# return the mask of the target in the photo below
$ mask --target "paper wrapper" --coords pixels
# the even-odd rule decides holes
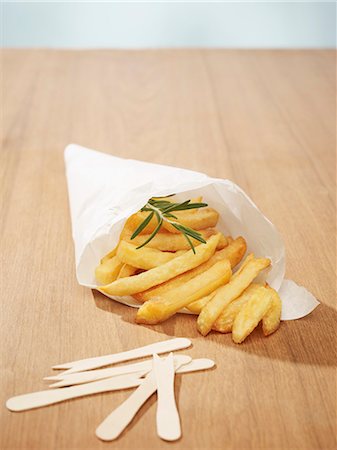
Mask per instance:
[[[183,169],[116,157],[71,144],[65,150],[65,158],[73,236],[75,247],[76,269],[79,284],[96,290],[94,271],[101,258],[117,245],[119,235],[127,218],[138,210],[152,197],[165,196],[174,193],[183,200],[202,195],[205,201],[220,213],[220,219],[217,228],[225,234],[235,237],[241,235],[247,240],[248,250],[256,255],[271,258],[272,267],[265,277],[266,281],[279,292],[282,300],[282,320],[298,319],[310,313],[319,303],[312,294],[292,281],[284,280],[285,268],[285,251],[281,236],[273,225],[261,212],[246,194],[235,184],[228,180],[211,178],[204,174]],[[130,306],[139,307],[138,303],[131,297],[107,297]]]

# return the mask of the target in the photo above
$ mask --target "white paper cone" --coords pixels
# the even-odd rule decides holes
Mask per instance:
[[[168,195],[174,193],[180,195],[182,200],[201,195],[208,204],[218,210],[221,218],[218,225],[219,230],[234,237],[241,235],[246,238],[249,253],[270,258],[272,262],[272,267],[265,280],[278,291],[282,287],[282,297],[287,298],[283,305],[282,318],[287,320],[302,317],[312,311],[319,303],[309,292],[293,283],[283,283],[285,270],[285,251],[281,237],[274,226],[259,210],[246,194],[231,181],[211,178],[204,174],[183,169],[133,160],[122,159],[72,144],[65,149],[65,160],[76,262],[77,279],[80,284],[92,288],[96,288],[94,272],[101,258],[117,244],[119,235],[127,217],[140,209],[150,197]],[[140,306],[130,297],[113,297],[117,301],[133,306]]]

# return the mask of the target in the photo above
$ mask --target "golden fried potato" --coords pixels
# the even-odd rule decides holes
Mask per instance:
[[[215,235],[210,237],[206,244],[202,244],[196,247],[194,254],[192,249],[168,262],[162,265],[137,275],[130,277],[117,280],[108,285],[99,287],[99,289],[108,294],[121,296],[126,295],[132,295],[164,282],[201,264],[210,258],[213,254],[220,239],[220,235]]]
[[[194,230],[200,230],[215,227],[218,221],[219,217],[219,213],[212,208],[207,207],[198,209],[193,209],[186,211],[178,211],[173,213],[177,218],[176,222],[190,228]],[[172,233],[178,234],[181,232],[172,226],[173,225],[168,222],[163,221],[163,228]],[[170,220],[175,221],[174,218]]]
[[[116,256],[118,248],[118,246],[122,239],[127,239],[131,236],[130,221],[131,217],[127,219],[121,232],[120,235],[118,243],[115,248],[111,250],[108,254],[103,257],[100,262],[103,264],[110,259],[115,256]]]
[[[189,244],[184,235],[180,234],[174,234],[168,232],[164,233],[157,233],[155,237],[149,242],[148,241],[147,247],[154,248],[163,251],[173,252],[181,250],[188,250],[191,248]],[[227,246],[227,238],[220,233],[216,229],[211,228],[206,230],[201,230],[200,233],[205,240],[212,236],[216,234],[220,234],[220,238],[218,244],[218,249],[221,249]],[[151,236],[147,235],[139,235],[135,238],[133,240],[129,239],[128,241],[133,244],[137,246],[142,244]],[[194,246],[198,246],[202,243],[192,238],[190,238]]]
[[[263,315],[262,322],[263,332],[265,336],[269,335],[276,331],[280,324],[282,305],[282,303],[278,293],[274,289],[267,285],[268,292],[269,290],[271,294],[271,303],[270,307],[264,316]]]
[[[214,220],[214,215],[219,214],[215,211],[214,213],[210,213],[202,215],[199,219],[194,221],[196,225],[204,223],[206,226],[199,228],[192,226],[188,225],[188,223],[192,223],[192,217],[200,211],[207,208],[201,208],[199,209],[195,209],[179,211],[175,211],[174,214],[177,218],[177,222],[182,223],[186,225],[195,230],[212,227],[216,225],[217,221]],[[128,228],[132,231],[131,235],[143,221],[148,217],[149,213],[148,211],[139,211],[128,218]],[[147,225],[141,232],[140,235],[151,234],[154,230],[158,224],[157,220],[154,216]],[[171,226],[168,222],[164,221],[162,225],[161,231],[165,230],[165,229],[175,233],[180,233],[175,228]],[[197,197],[199,198],[192,199],[190,203],[199,203],[202,201],[202,197]],[[159,200],[172,202],[175,198],[169,197],[167,198],[162,198]]]
[[[187,309],[192,312],[197,314],[201,314],[200,313],[202,309],[215,295],[218,289],[215,290],[209,294],[187,305]]]
[[[272,294],[270,290],[262,286],[261,286],[243,306],[235,317],[232,328],[232,338],[235,343],[242,343],[248,335],[252,332],[264,316],[270,307],[272,300]]]
[[[121,278],[125,278],[134,275],[138,271],[138,267],[134,267],[128,264],[123,264],[121,269],[118,275],[117,279]]]
[[[268,258],[259,258],[257,259],[249,260],[247,264],[243,263],[243,269],[239,269],[238,273],[233,276],[229,283],[219,289],[215,296],[205,305],[197,319],[197,327],[199,332],[203,335],[207,335],[212,328],[213,325],[223,310],[228,304],[239,296],[249,285],[259,273],[262,270],[269,266],[271,262]]]
[[[128,228],[130,232],[130,237],[132,234],[143,221],[148,217],[149,213],[149,212],[142,211],[138,211],[138,212],[129,217],[128,221],[127,222],[127,228]],[[140,235],[149,234],[151,234],[155,229],[158,224],[158,222],[155,216],[152,217],[152,218],[145,228],[141,231]]]
[[[241,295],[226,306],[218,318],[213,325],[212,329],[219,332],[223,333],[227,333],[232,331],[233,322],[236,316],[243,306],[261,286],[260,284],[252,283],[245,290]]]
[[[113,258],[107,259],[96,268],[95,272],[95,276],[98,283],[105,285],[110,283],[117,279],[117,277],[123,265],[123,263],[115,256],[111,257]]]
[[[192,303],[187,306],[187,309],[194,313],[199,314],[205,305],[214,297],[218,290],[217,288],[216,290],[207,296],[203,297]],[[230,246],[230,243],[229,246],[226,248],[216,253],[224,252],[223,253],[223,255]],[[249,255],[249,256],[244,263],[245,264],[248,262],[247,259],[249,260],[251,259],[251,255]],[[235,259],[235,253],[232,258],[231,257],[232,261],[236,262]],[[226,310],[233,302],[225,308]],[[239,272],[238,270],[235,275],[237,275]],[[214,254],[212,258],[216,257],[215,256]],[[240,271],[241,271],[242,267],[241,266]],[[228,255],[231,256],[231,254]]]
[[[148,270],[163,264],[173,259],[177,256],[175,253],[163,252],[157,249],[144,247],[139,249],[138,250],[136,246],[125,241],[121,241],[118,247],[117,254],[118,258],[124,263],[140,269]]]
[[[203,201],[203,197],[201,196],[197,196],[199,197],[192,198],[191,202],[189,203],[202,203]],[[195,214],[196,213],[201,209],[192,209],[187,211],[188,213],[188,211]],[[176,211],[176,213],[182,213],[185,211]],[[174,215],[176,215],[175,213]]]
[[[247,264],[255,259],[254,255],[252,253],[247,256],[238,270],[233,274],[233,278],[237,277],[243,270],[247,265]]]
[[[117,246],[112,250],[100,260],[100,263],[103,264],[114,256],[116,256],[117,251],[117,247],[119,246]]]
[[[167,319],[184,307],[198,298],[203,297],[228,281],[231,276],[231,268],[228,260],[223,260],[216,263],[205,272],[193,278],[183,285],[166,293],[164,297],[155,298],[144,303],[137,312],[136,319],[136,323],[153,324],[161,322]]]
[[[230,262],[232,269],[238,264],[240,263],[246,252],[247,248],[246,242],[244,238],[240,236],[234,240],[230,237],[227,238],[229,243],[228,242],[228,246],[221,250],[221,255],[223,258],[227,258]]]
[[[134,295],[135,298],[142,303],[154,297],[166,295],[165,293],[177,287],[182,285],[194,277],[205,271],[218,261],[225,259],[229,260],[232,268],[236,266],[242,259],[246,251],[246,243],[243,237],[239,237],[233,241],[225,248],[216,252],[210,259],[201,265],[170,280],[160,285]]]

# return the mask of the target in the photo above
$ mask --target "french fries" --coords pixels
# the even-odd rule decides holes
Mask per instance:
[[[211,330],[223,333],[232,333],[232,340],[238,344],[242,343],[261,321],[264,335],[268,336],[277,330],[280,324],[282,303],[278,293],[267,284],[254,282],[256,277],[272,263],[268,258],[255,258],[253,254],[249,254],[235,273],[231,272],[242,260],[247,250],[246,240],[241,236],[234,239],[230,236],[225,236],[216,229],[219,217],[218,211],[202,203],[202,197],[187,201],[179,202],[176,197],[170,196],[166,198],[151,198],[142,209],[128,218],[120,234],[118,245],[102,258],[94,273],[99,285],[98,290],[113,296],[132,296],[141,303],[135,318],[137,323],[152,325],[163,322],[185,308],[198,316],[196,323],[198,331],[205,337]],[[201,237],[205,240],[205,244],[199,241]]]
[[[127,222],[127,226],[130,230],[130,236],[134,230],[145,220],[148,215],[148,212],[140,211],[130,216],[130,217]],[[155,217],[154,216],[142,231],[141,231],[140,235],[151,233],[154,231],[157,225],[157,222]]]
[[[235,318],[241,309],[244,304],[258,291],[261,285],[253,283],[251,283],[249,287],[237,298],[227,305],[213,325],[212,329],[219,332],[223,333],[227,333],[232,331],[233,321],[234,323]]]
[[[216,263],[206,271],[192,279],[182,286],[169,291],[165,296],[153,299],[146,302],[141,306],[137,313],[136,318],[136,323],[155,324],[161,322],[167,319],[177,312],[182,308],[195,300],[208,294],[221,285],[225,284],[231,278],[231,269],[229,261],[225,259]]]
[[[212,208],[203,208],[199,210],[192,210],[187,214],[181,214],[184,212],[180,212],[180,216],[178,211],[176,214],[177,218],[177,222],[195,230],[201,230],[213,227],[215,227],[218,221],[219,217],[219,213]],[[168,231],[176,234],[180,232],[169,223],[166,223],[162,226]]]
[[[177,256],[175,253],[163,252],[157,249],[144,247],[139,249],[138,250],[136,246],[125,241],[121,241],[118,247],[117,254],[117,258],[124,263],[141,269],[148,270],[161,265],[173,259]]]
[[[247,248],[246,242],[244,238],[240,236],[234,240],[230,237],[228,238],[229,244],[222,250],[219,252],[220,256],[229,260],[232,268],[236,267],[236,265],[240,263],[242,259],[246,252]]]
[[[272,302],[272,295],[271,290],[261,286],[242,307],[234,320],[232,330],[232,338],[235,343],[241,343],[254,329],[265,315],[270,307]]]
[[[194,269],[184,273],[164,283],[143,292],[135,294],[135,298],[140,302],[144,302],[154,297],[163,296],[169,291],[184,284],[192,278],[202,273],[208,269],[218,261],[225,259],[229,260],[232,268],[234,268],[242,259],[246,251],[246,243],[243,237],[239,237],[231,242],[228,246],[221,250],[215,252],[213,256],[207,261]]]
[[[138,268],[132,266],[128,264],[123,264],[118,275],[117,279],[129,277],[133,275],[137,272]]]
[[[218,221],[219,213],[212,208],[202,208],[200,209],[193,209],[185,211],[179,211],[175,212],[176,220],[177,223],[183,224],[195,230],[199,230],[208,228],[215,227]],[[139,211],[131,216],[128,221],[128,227],[134,231],[146,218],[149,212]],[[156,217],[153,217],[140,234],[143,235],[153,232],[157,225]],[[168,222],[164,222],[162,231],[166,230],[175,234],[179,234],[179,231]],[[202,196],[191,200],[191,203],[200,203],[202,200]],[[165,201],[171,201],[171,198],[166,198]]]
[[[203,308],[215,295],[217,291],[217,289],[205,296],[200,298],[201,299],[196,300],[191,303],[187,305],[187,309],[192,312],[196,314],[200,314],[200,313]]]
[[[264,269],[270,265],[270,260],[266,258],[250,259],[243,267],[237,275],[234,275],[228,284],[219,289],[215,296],[205,305],[198,317],[197,322],[197,328],[200,333],[205,336],[210,332],[214,323],[220,315],[224,308],[244,291],[256,277],[260,271]]]
[[[115,248],[106,255],[100,260],[100,263],[103,264],[107,261],[111,259],[112,257],[116,255],[117,251],[117,245]]]
[[[262,319],[262,326],[264,335],[267,336],[271,334],[276,331],[279,326],[280,322],[282,306],[281,300],[278,294],[274,289],[267,285],[267,289],[271,294],[271,303],[269,308],[265,314]]]
[[[195,248],[195,254],[191,249],[182,255],[177,257],[170,261],[162,265],[137,275],[131,277],[118,279],[110,284],[104,286],[100,286],[99,289],[108,294],[121,296],[126,295],[132,295],[139,292],[166,281],[199,265],[207,260],[211,257],[215,250],[220,238],[219,234],[210,237],[206,244],[201,244]]]
[[[175,234],[167,232],[166,233],[158,233],[147,245],[148,247],[157,249],[162,251],[175,252],[181,250],[190,250],[190,245],[189,243],[182,234]],[[132,240],[130,238],[129,242],[137,246],[141,245],[149,238],[148,234],[138,236]],[[206,240],[210,237],[219,233],[213,228],[204,230],[200,230],[200,235]],[[227,246],[227,239],[224,235],[220,233],[220,238],[218,244],[217,249],[221,249]],[[202,243],[192,238],[191,238],[191,240],[194,246],[198,246]]]
[[[191,203],[201,203],[203,201],[203,197],[201,196],[199,196],[195,198],[192,198]],[[192,210],[188,211],[193,214],[197,213],[200,210],[196,209],[192,209]],[[184,214],[184,211],[179,211],[175,214],[179,216]]]
[[[95,271],[95,276],[97,280],[100,284],[105,285],[110,283],[117,279],[117,277],[123,265],[123,263],[119,260],[117,256],[113,256],[112,258],[108,259],[103,258],[104,262],[97,267]]]

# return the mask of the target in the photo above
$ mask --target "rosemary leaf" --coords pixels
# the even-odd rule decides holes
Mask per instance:
[[[206,242],[200,233],[188,227],[178,224],[173,224],[171,225],[183,234],[185,234],[203,243],[207,243]]]
[[[165,200],[161,200],[158,198],[154,199],[152,198],[147,203],[141,210],[141,211],[150,213],[138,227],[131,236],[131,240],[133,239],[141,233],[155,215],[158,224],[152,233],[144,243],[137,247],[137,249],[142,248],[151,241],[160,229],[164,221],[168,222],[180,232],[185,237],[194,253],[195,253],[195,247],[191,239],[194,239],[202,243],[206,243],[206,241],[198,231],[196,231],[177,222],[178,218],[171,212],[178,211],[183,211],[185,210],[202,208],[208,206],[206,203],[193,203],[189,200],[180,203],[176,203]]]
[[[189,204],[188,204],[184,207],[183,210],[196,209],[209,206],[205,203],[191,203]],[[182,209],[182,208],[176,208],[175,210],[177,211]]]
[[[195,247],[187,234],[184,234],[185,237],[191,247],[192,250],[194,254],[196,254]]]
[[[172,218],[178,220],[178,218],[174,215],[170,213],[165,213],[165,217],[170,218]]]
[[[158,224],[154,231],[153,232],[147,240],[139,246],[136,248],[139,249],[143,247],[153,239],[161,227],[163,220],[159,215],[159,214],[155,212],[158,219]]]
[[[152,211],[145,219],[137,228],[134,232],[131,237],[131,241],[132,240],[141,233],[144,229],[149,223],[153,217],[154,215],[154,211]]]

